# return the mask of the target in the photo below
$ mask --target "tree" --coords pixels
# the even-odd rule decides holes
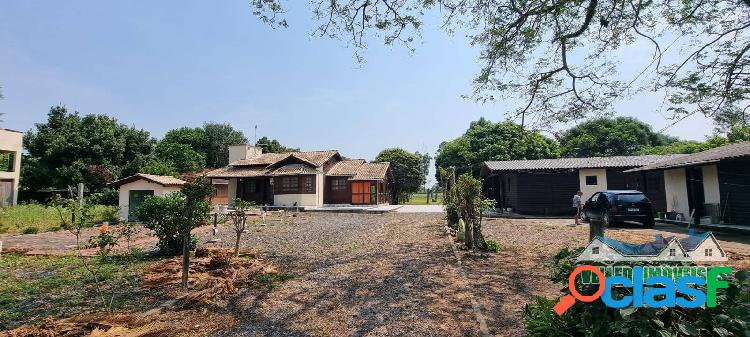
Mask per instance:
[[[480,55],[481,68],[474,81],[474,98],[483,101],[508,96],[517,96],[523,100],[511,115],[520,117],[522,126],[532,114],[543,124],[574,120],[611,109],[613,102],[641,89],[664,93],[669,97],[669,108],[677,117],[700,113],[731,125],[747,120],[748,95],[750,90],[750,73],[745,67],[750,66],[750,1],[690,0],[683,1],[587,0],[514,1],[444,0],[431,1],[413,0],[396,1],[380,0],[313,0],[309,6],[317,23],[315,32],[318,36],[344,39],[359,53],[373,37],[383,38],[385,45],[401,44],[412,50],[415,36],[421,36],[424,18],[441,15],[448,31],[464,29],[474,44],[482,48]],[[647,52],[651,58],[642,64],[642,71],[622,80],[617,58],[624,46],[645,43],[654,47]],[[252,0],[253,13],[268,24],[287,27],[281,0]],[[681,53],[666,53],[670,48]]]
[[[149,156],[141,167],[139,173],[167,176],[179,177],[179,173],[176,167],[169,162],[162,161],[152,156]]]
[[[558,134],[557,137],[562,147],[564,157],[624,156],[637,154],[646,148],[665,145],[675,142],[676,138],[667,136],[653,131],[650,125],[630,117],[618,117],[616,118],[598,118],[589,120]]]
[[[494,201],[486,199],[482,196],[482,182],[468,174],[459,175],[457,182],[451,188],[450,198],[452,198],[459,215],[463,221],[465,230],[464,238],[467,249],[473,249],[486,250],[487,246],[482,231],[482,212],[486,210],[491,209],[494,205]]]
[[[257,141],[256,146],[260,146],[264,148],[264,152],[269,153],[280,153],[297,152],[301,150],[298,148],[294,148],[283,146],[278,140],[274,139],[270,139],[264,136]]]
[[[209,218],[210,203],[209,199],[214,192],[212,181],[204,176],[200,176],[193,181],[186,183],[181,187],[181,192],[185,197],[185,208],[183,214],[183,218],[182,225],[178,234],[182,236],[182,262],[182,283],[183,287],[187,287],[190,261],[190,252],[191,230],[197,227]]]
[[[235,256],[239,256],[239,250],[241,238],[242,233],[244,233],[246,229],[247,221],[247,212],[254,204],[251,202],[246,201],[236,197],[233,201],[233,206],[234,210],[229,213],[228,216],[230,220],[236,235],[235,248],[234,252]]]
[[[407,198],[409,194],[417,192],[421,186],[423,180],[422,157],[418,155],[399,148],[392,148],[381,151],[376,157],[374,162],[389,162],[394,177],[394,181],[391,188],[392,200],[394,204],[398,204]]]
[[[646,148],[641,151],[641,154],[687,154],[701,152],[709,149],[723,146],[728,144],[731,142],[726,138],[719,135],[714,135],[706,140],[705,142],[691,141],[678,141],[665,145],[657,146]]]
[[[138,158],[151,153],[155,142],[148,132],[118,123],[116,119],[103,115],[95,115],[91,114],[82,116],[77,112],[69,113],[64,106],[51,107],[46,123],[35,123],[35,130],[28,131],[24,136],[24,147],[28,153],[22,162],[23,189],[33,191],[44,188],[62,188],[82,182],[93,191],[99,190],[107,183],[131,172],[130,164]]]
[[[206,139],[206,143],[203,149],[206,157],[206,163],[207,167],[216,168],[228,165],[228,151],[229,145],[240,144],[244,144],[248,141],[242,132],[234,129],[230,124],[214,123],[204,123],[203,128]]]
[[[485,161],[494,160],[509,160],[555,158],[559,157],[560,151],[558,144],[553,140],[536,131],[526,131],[519,125],[509,121],[497,123],[493,123],[481,117],[480,119],[471,123],[468,130],[461,136],[455,139],[441,144],[435,158],[436,166],[445,168],[456,167],[457,174],[469,173],[475,176],[479,175],[481,167]]]
[[[165,139],[158,142],[154,150],[154,154],[157,159],[166,164],[175,168],[179,173],[194,172],[200,172],[205,166],[205,154],[194,150],[188,144],[173,142]]]

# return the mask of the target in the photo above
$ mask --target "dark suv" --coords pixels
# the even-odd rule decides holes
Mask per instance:
[[[634,191],[607,190],[607,191],[598,192],[585,202],[584,209],[584,216],[591,221],[601,221],[605,226],[609,226],[619,222],[628,221],[640,222],[645,226],[650,228],[654,226],[654,219],[651,202],[642,192]]]

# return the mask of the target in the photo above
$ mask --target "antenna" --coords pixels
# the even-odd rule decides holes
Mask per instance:
[[[257,144],[257,127],[258,129],[257,123],[254,127],[254,144],[252,145],[256,146]]]

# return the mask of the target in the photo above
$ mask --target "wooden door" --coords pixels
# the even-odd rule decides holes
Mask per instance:
[[[9,206],[13,204],[13,197],[14,191],[13,180],[0,180],[0,206]]]
[[[355,181],[351,183],[352,189],[352,204],[370,204],[372,200],[371,189],[371,183],[368,181],[363,182],[361,181]]]

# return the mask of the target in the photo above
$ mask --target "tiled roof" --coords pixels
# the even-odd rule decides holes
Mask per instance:
[[[253,177],[262,176],[266,174],[267,170],[265,167],[260,168],[246,167],[241,166],[239,167],[228,166],[214,170],[207,173],[206,176],[210,178],[221,178],[244,177]]]
[[[389,168],[390,164],[387,162],[383,162],[381,163],[363,163],[360,167],[355,176],[352,177],[351,180],[379,180],[385,178]]]
[[[311,174],[317,174],[318,172],[316,169],[304,164],[288,164],[271,171],[269,175],[277,176],[288,175]]]
[[[685,156],[681,154],[672,154],[669,155],[620,156],[604,157],[569,158],[530,160],[494,161],[486,161],[485,166],[491,171],[507,171],[530,170],[572,169],[591,168],[637,167],[646,165],[661,161],[673,159]]]
[[[679,240],[681,244],[686,251],[691,251],[695,250],[698,246],[710,236],[711,236],[711,232],[705,232],[703,233],[689,236],[685,238]]]
[[[137,173],[137,174],[115,181],[108,185],[114,187],[123,185],[132,182],[143,179],[163,186],[179,186],[183,185],[186,181],[169,176],[152,175],[150,174]]]
[[[335,150],[327,150],[325,151],[290,152],[288,153],[264,153],[251,158],[236,161],[229,164],[232,166],[243,166],[266,165],[272,164],[291,156],[301,158],[314,164],[320,166],[339,152]]]
[[[340,161],[334,164],[329,170],[326,174],[330,176],[354,176],[360,168],[366,161],[362,159],[357,159],[355,160],[346,160]]]
[[[673,168],[714,163],[727,159],[750,156],[750,142],[739,142],[693,154],[685,155],[667,160],[653,163],[646,166],[631,170],[629,171],[638,171]]]

